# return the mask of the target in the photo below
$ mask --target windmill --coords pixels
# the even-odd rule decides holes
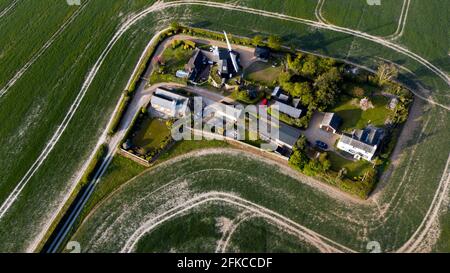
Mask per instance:
[[[226,40],[229,52],[229,53],[233,66],[236,73],[237,75],[239,72],[239,67],[237,61],[237,54],[233,51],[230,43],[226,32],[224,30],[224,33]]]

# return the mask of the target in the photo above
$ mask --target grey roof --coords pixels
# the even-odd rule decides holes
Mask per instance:
[[[362,130],[357,130],[354,132],[354,136],[361,141],[372,146],[377,145],[381,142],[383,135],[384,137],[384,132],[382,129],[371,126],[368,127]]]
[[[328,126],[336,130],[337,130],[340,125],[342,121],[342,120],[337,114],[333,113],[325,113],[321,125]]]
[[[271,54],[270,48],[263,46],[257,46],[255,49],[254,55],[259,58],[264,59],[268,59],[270,56],[270,52]]]
[[[287,104],[277,101],[270,107],[277,106],[278,106],[279,112],[282,113],[286,114],[294,118],[300,118],[302,111],[301,109],[298,109]]]
[[[374,154],[377,148],[376,146],[372,146],[361,141],[357,139],[352,138],[351,136],[343,135],[340,140],[340,142],[347,144],[353,147],[364,151],[371,154]]]
[[[151,105],[154,107],[158,107],[163,108],[169,110],[173,113],[175,113],[176,107],[176,101],[174,100],[170,100],[154,95],[151,100]]]
[[[283,123],[284,122],[280,122],[279,134],[279,138],[281,142],[286,143],[288,146],[293,147],[301,135],[301,131],[300,130],[288,125]]]
[[[343,135],[340,140],[340,142],[347,144],[351,146],[367,152],[368,153],[374,154],[384,135],[384,131],[382,129],[374,127],[368,127],[362,130],[357,130],[351,135]]]
[[[195,49],[193,56],[192,56],[187,64],[186,63],[185,69],[190,73],[194,72],[194,70],[203,64],[204,57],[200,49],[196,48],[198,49]]]
[[[173,115],[175,115],[177,110],[177,107],[182,110],[187,106],[188,98],[169,91],[161,88],[157,88],[153,95],[151,99],[151,105],[154,107],[158,107],[166,109],[172,112]]]
[[[277,100],[285,103],[289,102],[290,98],[290,95],[283,93],[281,87],[279,86],[277,86],[273,91],[271,96]]]
[[[292,148],[300,137],[301,135],[301,130],[298,129],[276,120],[272,117],[273,118],[270,118],[271,123],[269,124],[279,124],[278,126],[279,134],[278,138],[276,140],[284,145]],[[260,130],[260,133],[264,139],[265,138],[272,139],[273,136],[271,134],[272,130],[271,130],[274,125],[269,125],[267,129],[268,132],[263,132],[265,131]]]

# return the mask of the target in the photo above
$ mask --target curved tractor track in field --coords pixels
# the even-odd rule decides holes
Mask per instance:
[[[168,210],[149,220],[139,227],[127,240],[121,252],[132,252],[141,238],[154,229],[166,222],[184,214],[193,209],[211,202],[223,202],[240,208],[245,211],[233,221],[234,224],[230,230],[226,232],[225,237],[220,240],[215,252],[224,252],[234,231],[240,223],[254,217],[262,218],[271,223],[292,233],[305,240],[310,244],[322,252],[355,252],[355,251],[328,238],[315,232],[280,214],[250,201],[229,193],[212,191],[204,193],[190,199],[179,205]],[[448,193],[450,178],[449,166],[450,162],[450,157],[449,155],[447,163],[438,188],[433,199],[429,209],[420,225],[410,238],[398,249],[394,252],[413,252],[420,251],[421,244],[430,230],[432,226],[438,219],[440,208]],[[180,159],[175,158],[170,162],[175,162]],[[167,187],[169,183],[159,189]],[[213,151],[210,153],[215,153],[218,151]]]
[[[399,38],[403,35],[405,28],[411,2],[411,0],[404,0],[401,13],[399,20],[398,25],[396,32],[391,35],[385,37],[383,38],[389,39],[394,41],[395,40]]]
[[[61,36],[61,35],[67,28],[84,10],[91,0],[88,0],[69,17],[61,26],[50,38],[32,57],[23,67],[19,69],[16,73],[6,84],[0,91],[0,98],[7,94],[9,90],[28,70],[51,46],[57,38]]]
[[[190,210],[211,202],[223,202],[246,210],[272,223],[276,224],[276,226],[284,228],[304,239],[317,248],[322,252],[354,252],[354,251],[315,232],[291,220],[274,211],[268,209],[257,204],[229,193],[221,192],[209,192],[200,195],[189,200],[183,204],[171,209],[147,222],[138,229],[127,241],[121,252],[132,252],[140,238],[153,229],[167,221],[172,219]]]
[[[11,4],[1,11],[0,12],[0,20],[3,17],[10,11],[18,4],[19,0],[14,0]]]
[[[411,2],[411,0],[404,0],[397,27],[396,31],[392,34],[387,36],[380,37],[382,38],[394,41],[402,36],[404,32],[408,15]],[[322,12],[322,10],[325,4],[326,0],[318,0],[318,3],[315,10],[315,15],[317,19],[320,23],[336,26],[328,21],[324,16]]]
[[[315,15],[317,19],[320,23],[332,25],[331,23],[326,20],[322,13],[322,9],[324,5],[326,0],[318,0],[318,2],[315,11]]]
[[[140,20],[149,14],[163,10],[168,8],[184,6],[202,6],[251,14],[288,21],[305,24],[314,27],[343,33],[369,40],[389,48],[410,58],[420,63],[446,82],[450,87],[450,78],[446,73],[419,55],[391,42],[387,41],[382,38],[358,31],[336,26],[324,24],[309,20],[272,12],[260,10],[252,8],[235,5],[205,1],[195,0],[183,0],[172,2],[158,2],[138,13],[126,21],[122,25],[114,35],[89,72],[81,89],[58,128],[40,155],[23,177],[12,192],[0,207],[0,221],[18,197],[23,189],[51,152],[69,124],[78,108],[97,73],[111,50],[125,32]],[[430,99],[424,98],[430,103],[444,108],[449,110],[449,107],[438,103]]]

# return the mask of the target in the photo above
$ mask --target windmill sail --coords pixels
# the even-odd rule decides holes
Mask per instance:
[[[239,67],[237,63],[237,58],[236,54],[232,51],[232,48],[230,43],[226,32],[224,30],[224,33],[227,44],[229,51],[230,57],[232,61],[233,66],[237,74],[239,71]]]

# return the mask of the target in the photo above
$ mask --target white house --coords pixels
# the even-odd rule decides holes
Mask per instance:
[[[375,155],[383,137],[384,137],[384,131],[378,128],[370,126],[362,130],[355,130],[352,135],[343,135],[337,144],[337,148],[353,155],[357,159],[363,159],[371,161]]]
[[[151,99],[151,107],[157,111],[164,114],[169,117],[176,118],[182,117],[182,116],[186,115],[189,110],[188,107],[189,102],[189,98],[182,96],[161,88],[157,88],[153,95]]]

